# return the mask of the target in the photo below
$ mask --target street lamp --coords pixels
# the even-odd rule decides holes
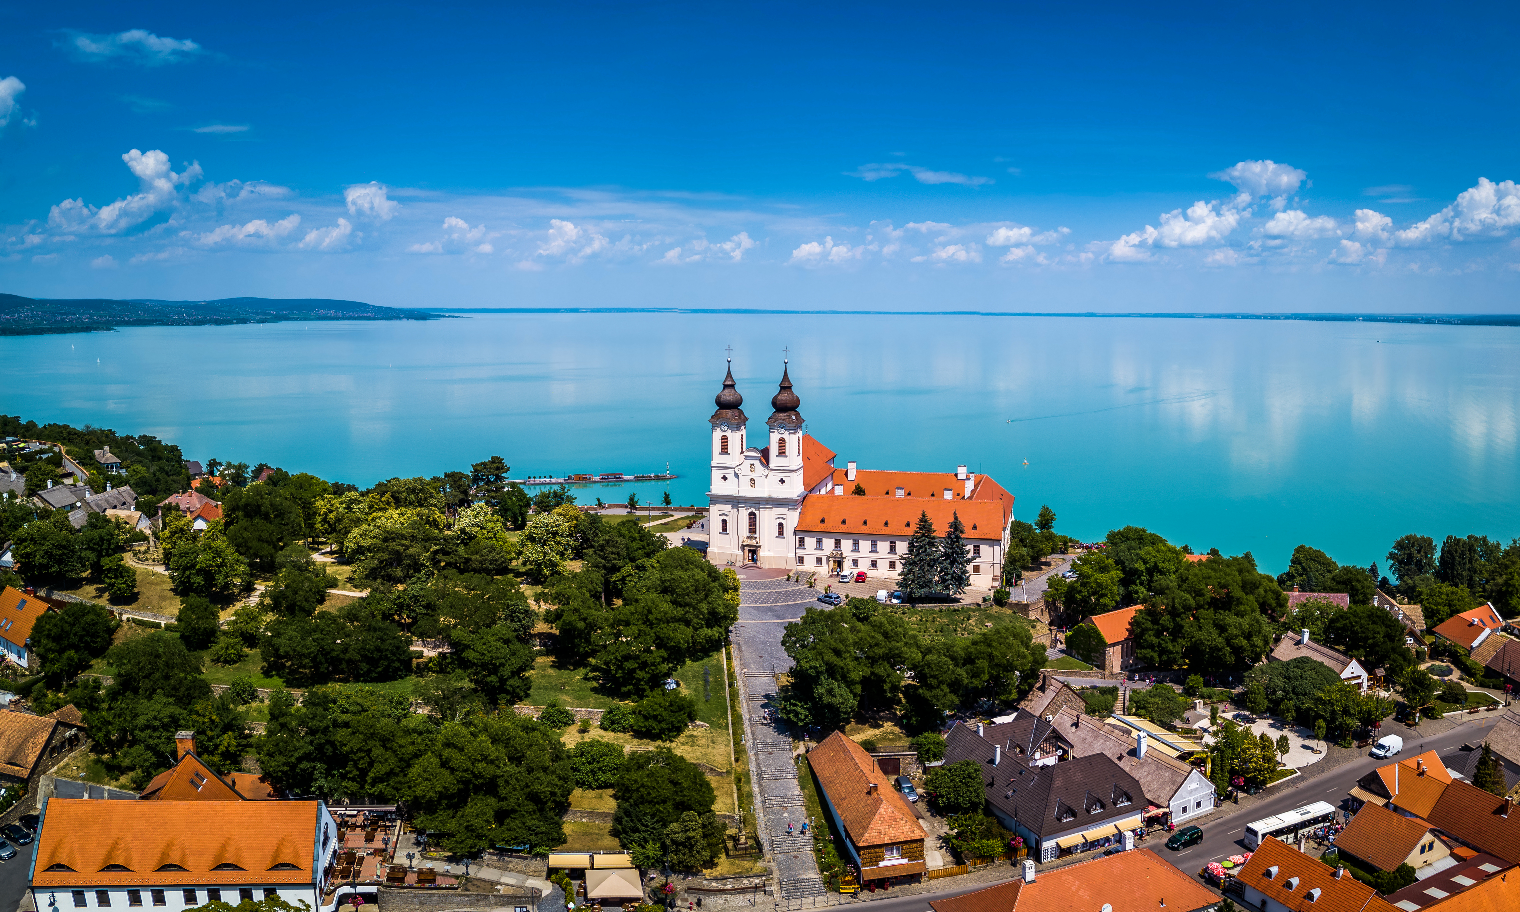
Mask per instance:
[[[408,852],[404,854],[408,861],[409,871],[413,866],[413,861],[415,857],[415,852]]]

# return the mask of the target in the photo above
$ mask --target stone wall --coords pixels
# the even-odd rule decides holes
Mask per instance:
[[[540,898],[537,890],[503,885],[504,892],[490,893],[435,889],[412,889],[378,888],[378,903],[380,912],[497,912],[501,910],[508,912],[518,908],[536,909]]]

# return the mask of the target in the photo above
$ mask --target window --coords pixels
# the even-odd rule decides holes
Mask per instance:
[[[785,436],[778,437],[776,451],[777,456],[787,456],[787,442]]]
[[[797,541],[797,545],[800,550],[806,547],[806,537],[799,536]]]
[[[752,489],[756,487],[756,480],[753,476],[749,480],[749,485]]]
[[[888,570],[897,570],[897,561],[888,561]]]
[[[842,539],[837,538],[833,540],[833,549],[837,551],[838,550],[842,550]]]
[[[796,559],[797,565],[801,566],[805,564],[805,556],[799,554]]]
[[[720,436],[720,454],[726,455],[730,453],[729,439],[728,435],[725,434]]]
[[[110,893],[108,890],[95,890],[96,902],[97,907],[106,908],[112,905]]]
[[[784,522],[778,522],[777,527],[777,538],[784,538],[786,534]]]
[[[1195,810],[1201,810],[1203,806],[1203,802],[1204,801],[1200,800],[1195,803]]]
[[[198,904],[197,894],[197,890],[193,889],[185,889],[183,892],[184,904],[187,906],[193,906]]]
[[[823,558],[820,556],[815,557],[815,566],[823,566]]]
[[[748,514],[748,532],[751,536],[757,534],[758,528],[758,516],[756,512],[750,511]]]
[[[140,889],[129,889],[127,892],[128,903],[130,907],[138,907],[142,906],[142,898]]]
[[[166,906],[165,892],[163,889],[151,889],[152,906]]]
[[[264,899],[269,900],[278,898],[278,891],[273,888],[265,888],[263,892]]]
[[[870,553],[878,553],[878,543],[876,540],[872,540],[869,544],[869,549]]]
[[[980,565],[973,565],[971,569],[973,574],[980,575],[981,571]]]
[[[897,554],[897,541],[890,541],[888,544],[888,554]]]
[[[852,546],[851,550],[858,553],[860,550],[860,540],[852,540]]]
[[[252,888],[239,888],[239,902],[250,902],[254,901],[254,896]]]
[[[977,558],[981,557],[981,545],[977,544],[971,545],[971,553],[972,557]]]
[[[720,534],[727,535],[728,533],[728,520],[725,518],[720,520]]]
[[[852,559],[851,564],[853,568],[859,568],[859,559]]]
[[[207,899],[208,903],[213,902],[221,902],[221,890],[218,888],[211,888],[207,890]]]
[[[891,845],[884,848],[884,858],[888,860],[902,859],[902,845]]]
[[[73,890],[72,895],[75,908],[83,908],[87,906],[86,893],[82,890]]]
[[[873,570],[878,569],[878,560],[871,560],[869,563],[869,567]]]
[[[823,548],[823,538],[815,538],[815,549],[820,550]]]

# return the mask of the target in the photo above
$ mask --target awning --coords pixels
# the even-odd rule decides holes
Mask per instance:
[[[613,869],[626,869],[634,867],[630,855],[613,853],[592,855],[593,867],[598,870]]]
[[[1084,842],[1084,835],[1080,833],[1059,838],[1055,842],[1060,849],[1069,849]]]
[[[592,866],[590,853],[551,853],[548,857],[547,867],[554,868],[585,869]]]
[[[595,900],[630,899],[644,899],[638,871],[634,869],[614,869],[612,870],[592,870],[587,872],[585,880],[587,898]]]
[[[1385,806],[1388,799],[1357,786],[1348,791],[1351,797],[1366,803],[1372,803]]]
[[[1137,829],[1143,826],[1143,819],[1140,815],[1136,815],[1118,822],[1117,825],[1121,831],[1125,831]]]
[[[1099,827],[1096,827],[1082,833],[1084,839],[1089,842],[1094,842],[1103,838],[1117,836],[1117,831],[1113,822]]]
[[[1166,808],[1162,808],[1150,807],[1144,812],[1143,816],[1148,819],[1149,818],[1163,816],[1171,812]]]

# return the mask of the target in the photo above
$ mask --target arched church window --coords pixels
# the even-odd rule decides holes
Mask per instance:
[[[758,528],[758,517],[756,512],[752,511],[748,513],[748,532],[752,535],[757,534]]]
[[[726,455],[730,453],[729,444],[729,436],[725,434],[720,436],[720,454]]]
[[[725,518],[720,520],[720,534],[724,535],[728,534],[728,520]]]
[[[777,456],[787,456],[787,442],[784,436],[777,439]]]
[[[785,537],[785,522],[778,522],[777,527],[777,537],[781,538]]]

